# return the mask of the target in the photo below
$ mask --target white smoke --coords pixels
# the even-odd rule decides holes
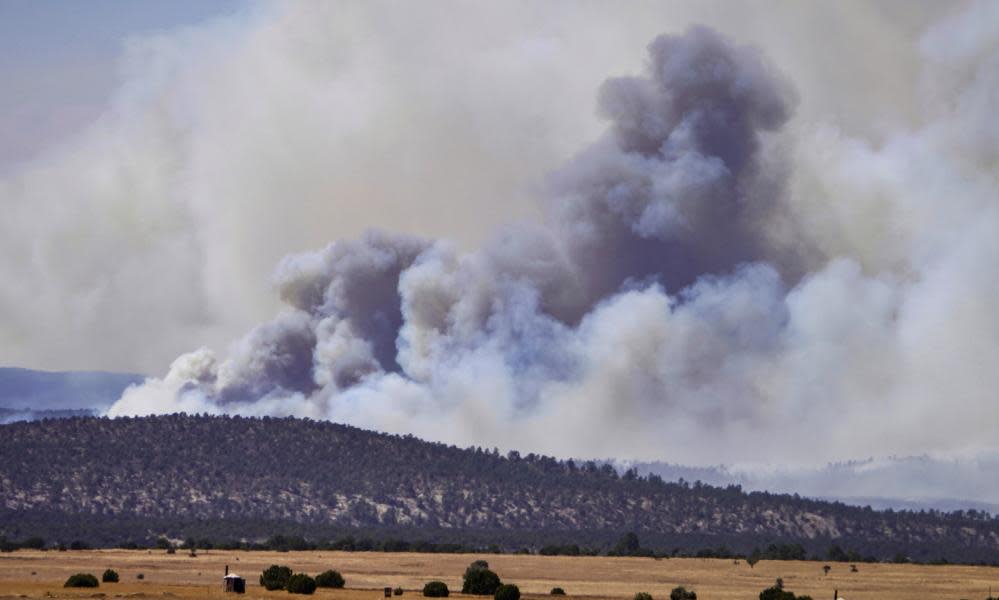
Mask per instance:
[[[626,72],[633,59],[600,59],[600,48],[558,43],[562,32],[484,49],[476,28],[442,28],[447,43],[468,44],[469,60],[426,72],[426,86],[390,60],[410,43],[421,60],[442,55],[394,17],[387,47],[344,44],[366,10],[316,16],[313,8],[266,12],[245,28],[229,23],[185,34],[191,47],[209,49],[208,60],[194,60],[173,37],[155,41],[134,60],[156,76],[135,77],[121,116],[99,125],[99,157],[76,153],[0,189],[14,204],[14,224],[32,222],[31,202],[66,192],[58,174],[86,172],[78,213],[54,215],[66,225],[102,215],[89,236],[45,238],[35,249],[31,284],[10,287],[3,300],[21,323],[63,304],[67,288],[78,305],[65,328],[112,336],[110,355],[125,355],[141,339],[152,339],[150,353],[203,339],[218,349],[224,332],[267,311],[258,265],[326,235],[352,234],[324,249],[284,257],[274,278],[282,308],[218,356],[204,349],[177,359],[166,376],[127,390],[110,415],[183,411],[310,416],[457,443],[519,448],[561,455],[660,458],[692,464],[740,462],[810,463],[876,455],[999,450],[994,439],[999,356],[999,213],[996,126],[989,109],[999,100],[999,16],[993,3],[970,4],[914,36],[940,8],[888,26],[901,13],[856,7],[809,21],[850,25],[871,47],[832,47],[828,31],[812,31],[819,43],[745,45],[736,23],[789,32],[802,22],[798,9],[721,17],[728,7],[683,8],[733,35],[648,18],[655,10],[639,5],[620,25],[582,11],[579,21],[606,24],[607,39],[665,27],[670,33],[652,40],[643,72],[600,84],[556,68],[593,61],[609,74]],[[597,95],[603,134],[578,115],[585,81]],[[528,59],[541,61],[533,81],[487,81]],[[553,137],[539,134],[533,99],[542,107],[557,98]],[[478,177],[493,155],[468,153],[477,143],[513,153],[487,178]],[[406,105],[382,93],[386,71],[415,94]],[[405,232],[356,234],[342,223],[366,222]],[[56,260],[82,243],[90,266]],[[378,153],[393,157],[391,170],[363,162]],[[583,149],[558,168],[554,157],[569,154],[567,139]],[[120,316],[119,296],[146,311]],[[122,261],[93,287],[85,277]],[[824,58],[811,61],[796,51],[815,46]],[[536,213],[524,200],[532,187],[541,199]],[[138,139],[163,147],[134,155]],[[130,193],[153,200],[134,213]],[[223,79],[225,102],[207,97]],[[435,173],[439,189],[410,173]],[[443,152],[432,159],[412,153],[421,147]],[[419,14],[427,23],[447,22],[441,15]],[[36,290],[47,291],[34,305],[24,299]],[[853,69],[825,63],[830,53]],[[330,189],[345,201],[323,203]],[[494,216],[507,197],[516,205]],[[55,327],[42,338],[63,339]],[[242,60],[254,69],[227,69]],[[120,247],[137,248],[122,260]]]
[[[608,134],[557,171],[549,186],[546,225],[509,227],[475,253],[379,233],[283,261],[278,286],[290,310],[247,336],[213,376],[185,375],[178,364],[166,379],[181,382],[172,401],[150,402],[142,387],[128,392],[110,414],[176,411],[195,401],[207,411],[309,415],[450,441],[522,447],[559,454],[663,456],[686,462],[820,460],[892,452],[994,448],[991,429],[999,410],[988,394],[999,381],[989,365],[999,364],[999,322],[990,307],[999,297],[999,208],[990,114],[997,46],[985,32],[955,52],[948,39],[991,19],[962,14],[928,31],[921,48],[927,57],[925,117],[920,127],[890,135],[878,146],[822,125],[779,143],[767,136],[785,124],[795,101],[789,85],[755,49],[734,45],[707,28],[653,40],[645,76],[610,79],[601,89],[599,105],[612,126]],[[945,90],[933,85],[939,68],[950,78]]]

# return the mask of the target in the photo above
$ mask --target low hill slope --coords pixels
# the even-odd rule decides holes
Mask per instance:
[[[742,552],[774,542],[793,542],[824,556],[831,543],[882,559],[900,553],[923,559],[942,557],[965,561],[991,560],[999,546],[999,522],[983,513],[883,512],[785,495],[743,492],[739,489],[665,482],[655,477],[618,476],[612,468],[558,461],[548,457],[452,447],[405,436],[386,435],[337,424],[307,420],[173,415],[136,418],[74,418],[0,425],[0,533],[10,538],[38,535],[61,538],[88,537],[97,543],[150,539],[163,532],[181,536],[193,530],[227,540],[294,531],[314,539],[356,529],[400,537],[426,537],[449,541],[490,540],[509,546],[571,542],[605,547],[624,532],[636,531],[648,547],[689,549],[723,545]]]

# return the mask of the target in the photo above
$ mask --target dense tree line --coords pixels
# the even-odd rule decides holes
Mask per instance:
[[[555,554],[752,556],[765,559],[808,558],[979,562],[993,559],[999,537],[999,521],[982,511],[940,512],[879,511],[787,495],[743,491],[737,486],[719,487],[616,472],[611,466],[473,447],[465,449],[326,422],[292,419],[172,415],[123,419],[78,418],[0,425],[0,534],[13,541],[39,536],[53,544],[150,545],[161,535],[205,545],[256,547],[270,541],[279,549],[332,544],[347,550],[436,551],[522,550]],[[640,546],[625,534],[631,530],[642,537]]]

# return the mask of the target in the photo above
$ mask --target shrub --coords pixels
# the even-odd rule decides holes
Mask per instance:
[[[326,588],[343,588],[345,585],[345,580],[341,574],[335,570],[328,570],[316,576],[315,580],[317,587]]]
[[[470,564],[465,572],[462,593],[477,595],[493,595],[500,586],[501,581],[498,575],[488,568],[488,564],[484,561],[479,560]]]
[[[142,573],[138,573],[135,577],[139,580],[144,580],[144,574]]]
[[[762,591],[759,596],[759,600],[796,600],[795,596],[792,592],[786,591],[776,586],[773,586]]]
[[[86,573],[79,573],[73,575],[68,578],[63,587],[89,587],[94,588],[99,587],[99,583],[97,579],[94,575]]]
[[[119,580],[119,575],[115,570],[108,568],[102,575],[101,581],[105,583],[117,583]]]
[[[166,553],[169,554],[174,554],[176,553],[176,549],[175,548],[171,546],[166,549]]]
[[[395,596],[399,596],[403,595],[404,591],[402,587],[398,587],[394,588],[393,593]]]
[[[550,595],[557,595],[562,596],[566,595],[566,594],[563,588],[559,587],[555,587],[550,591]]]
[[[805,595],[797,596],[793,593],[784,589],[782,578],[777,578],[775,585],[762,591],[759,596],[760,600],[813,600],[810,596]]]
[[[634,595],[633,600],[652,600],[652,595],[646,592],[639,592]]]
[[[678,586],[671,591],[670,596],[670,600],[696,600],[697,596],[696,592],[692,590],[688,590],[682,586]]]
[[[269,590],[285,589],[292,575],[291,568],[284,566],[272,565],[262,573],[260,577],[260,585]]]
[[[423,596],[428,597],[449,597],[449,591],[447,585],[441,581],[431,581],[426,584],[423,589]]]
[[[501,584],[496,590],[494,596],[494,600],[520,600],[521,595],[518,586],[511,584]]]
[[[298,573],[293,575],[288,579],[286,587],[288,592],[294,594],[301,594],[310,595],[315,592],[317,585],[316,580],[304,573]]]

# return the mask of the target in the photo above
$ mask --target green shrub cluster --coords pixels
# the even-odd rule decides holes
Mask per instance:
[[[314,593],[317,587],[316,580],[304,573],[296,573],[289,578],[286,589],[289,593],[298,594],[310,595]]]
[[[102,575],[101,581],[105,583],[117,583],[119,580],[119,575],[115,570],[108,568]]]
[[[792,592],[784,589],[782,578],[777,578],[775,585],[765,589],[759,595],[759,600],[813,600],[809,595],[796,595]]]
[[[488,568],[488,562],[481,560],[477,560],[469,565],[464,574],[463,581],[462,593],[476,595],[494,595],[502,583],[498,575],[493,571]]]
[[[518,586],[511,584],[501,584],[496,590],[494,594],[494,600],[520,600],[521,595]]]
[[[696,592],[692,590],[688,590],[682,586],[678,586],[671,591],[670,596],[670,600],[696,600],[697,596]]]
[[[94,575],[87,573],[76,573],[78,574],[71,575],[64,584],[64,587],[70,588],[71,587],[83,587],[94,588],[99,587],[99,583],[97,579]]]
[[[335,570],[328,570],[316,576],[315,580],[317,587],[324,588],[343,588],[345,585],[345,581],[341,573]]]
[[[288,566],[271,565],[268,569],[264,570],[260,577],[259,582],[261,586],[270,591],[282,589],[286,589],[289,581],[292,576],[292,571]]]
[[[328,570],[318,575],[314,578],[305,573],[294,573],[288,566],[271,565],[268,569],[264,570],[260,577],[260,585],[271,591],[283,589],[295,594],[313,594],[318,587],[329,588],[343,588],[346,581],[340,572],[333,570]]]
[[[436,598],[439,597],[449,597],[449,590],[447,586],[444,582],[435,580],[427,583],[423,589],[423,596]]]

